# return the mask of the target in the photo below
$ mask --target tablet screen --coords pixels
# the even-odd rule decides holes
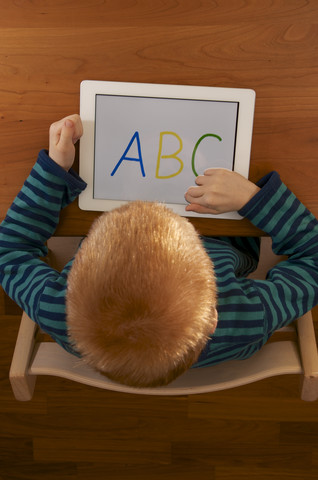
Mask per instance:
[[[159,201],[172,204],[185,204],[184,194],[189,187],[194,184],[196,176],[202,174],[207,168],[220,167],[234,170],[239,103],[234,101],[201,100],[101,94],[96,94],[95,99],[95,134],[94,157],[93,198],[124,201],[137,200]]]

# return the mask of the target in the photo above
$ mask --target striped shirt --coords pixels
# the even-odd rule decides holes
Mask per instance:
[[[259,242],[257,238],[223,237],[202,237],[203,244],[214,265],[217,280],[218,298],[218,324],[215,332],[206,345],[194,367],[202,367],[233,359],[247,359],[258,350],[278,328],[288,324],[318,303],[318,223],[314,216],[306,209],[281,181],[277,172],[272,172],[257,183],[262,189],[238,212],[272,237],[274,252],[279,255],[287,255],[289,259],[269,270],[266,280],[253,280],[246,277],[258,266]],[[0,226],[0,282],[7,294],[47,333],[66,350],[73,354],[79,355],[68,339],[65,306],[68,273],[72,264],[72,259],[60,273],[41,260],[47,255],[46,241],[53,235],[58,223],[61,209],[73,201],[86,187],[85,182],[72,170],[66,172],[49,158],[46,151],[42,150],[35,165]]]

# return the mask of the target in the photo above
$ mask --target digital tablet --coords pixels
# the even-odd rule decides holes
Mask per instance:
[[[80,96],[80,113],[83,124],[84,134],[80,141],[80,176],[89,184],[79,198],[79,207],[84,210],[109,211],[127,202],[138,200],[162,202],[178,214],[189,217],[204,215],[185,211],[186,202],[183,195],[191,185],[195,185],[196,176],[203,174],[207,168],[223,168],[233,170],[248,178],[255,99],[255,91],[248,89],[241,89],[97,81],[86,80],[81,83]],[[237,213],[232,212],[215,218],[240,218]]]

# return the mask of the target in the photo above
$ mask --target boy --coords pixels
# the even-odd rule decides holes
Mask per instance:
[[[49,152],[42,150],[32,171],[10,209],[0,228],[0,281],[6,292],[48,333],[66,350],[81,357],[104,374],[118,382],[141,387],[166,384],[190,367],[201,367],[232,359],[247,358],[261,348],[275,330],[289,323],[318,304],[318,222],[280,180],[276,172],[269,173],[256,185],[236,173],[221,169],[210,169],[196,179],[196,186],[189,188],[184,197],[190,203],[185,209],[199,212],[218,213],[236,210],[272,237],[274,253],[290,257],[272,269],[264,281],[246,279],[247,275],[256,268],[258,257],[258,240],[251,238],[199,238],[190,223],[161,205],[144,202],[133,202],[112,212],[100,215],[72,261],[59,273],[39,259],[47,254],[45,242],[53,234],[58,222],[60,209],[75,199],[86,185],[71,168],[75,153],[74,145],[83,133],[79,115],[73,115],[51,125]]]

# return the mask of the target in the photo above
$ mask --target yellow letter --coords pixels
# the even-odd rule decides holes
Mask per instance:
[[[156,178],[160,179],[164,179],[173,177],[178,175],[182,170],[184,165],[182,160],[178,157],[177,156],[181,151],[183,146],[182,141],[182,140],[179,135],[173,132],[160,132],[159,147],[157,162],[156,173]],[[170,175],[164,176],[159,175],[160,161],[161,158],[166,159],[173,158],[177,160],[180,164],[180,168],[177,172]],[[162,151],[163,137],[165,135],[172,135],[176,137],[179,141],[180,147],[175,153],[168,155],[162,155]]]

